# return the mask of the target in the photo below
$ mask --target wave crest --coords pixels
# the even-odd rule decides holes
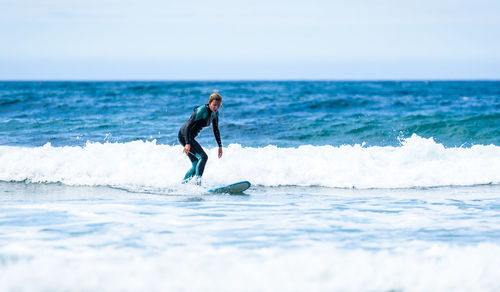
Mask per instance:
[[[223,158],[217,159],[217,148],[206,149],[209,159],[205,172],[204,181],[209,185],[225,184],[240,180],[248,180],[257,185],[270,186],[288,185],[351,188],[386,188],[429,187],[455,185],[459,186],[500,183],[500,147],[493,145],[477,145],[467,148],[457,147],[447,148],[430,138],[426,139],[414,134],[403,141],[399,147],[387,146],[365,147],[361,145],[325,146],[304,145],[297,148],[280,148],[272,145],[256,148],[232,144],[225,148]],[[183,155],[181,146],[158,145],[155,141],[137,141],[126,143],[88,143],[83,147],[52,147],[49,142],[45,146],[35,148],[8,146],[0,146],[0,181],[23,181],[39,183],[61,183],[69,185],[170,188],[178,186],[185,173],[190,166],[190,161]]]

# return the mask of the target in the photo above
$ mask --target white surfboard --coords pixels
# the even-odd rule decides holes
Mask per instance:
[[[209,192],[218,193],[241,193],[248,189],[251,185],[250,182],[246,181],[243,181],[239,182],[224,186],[215,188],[208,190]]]

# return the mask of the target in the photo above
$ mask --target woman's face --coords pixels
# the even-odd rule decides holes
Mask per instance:
[[[215,113],[216,112],[217,112],[222,103],[221,101],[213,100],[209,105],[210,110]]]

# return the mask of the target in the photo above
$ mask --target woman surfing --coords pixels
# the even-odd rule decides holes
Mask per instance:
[[[222,154],[222,145],[220,137],[220,133],[218,127],[218,110],[222,104],[222,97],[217,93],[212,93],[209,98],[208,104],[201,105],[195,108],[189,120],[184,123],[179,132],[178,137],[180,143],[184,148],[183,152],[187,155],[192,163],[192,167],[188,171],[183,179],[183,183],[187,182],[193,178],[195,179],[196,184],[201,184],[201,180],[208,157],[200,145],[195,139],[202,129],[212,124],[214,136],[218,145],[218,157],[221,158]]]

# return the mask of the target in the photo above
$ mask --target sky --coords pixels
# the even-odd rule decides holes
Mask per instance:
[[[209,1],[195,0],[174,1],[164,0],[0,0],[0,80],[280,80],[284,79],[305,80],[323,79],[334,80],[371,80],[500,79],[500,0],[453,1],[425,0],[418,1],[300,0],[254,0],[250,1],[226,0]]]

